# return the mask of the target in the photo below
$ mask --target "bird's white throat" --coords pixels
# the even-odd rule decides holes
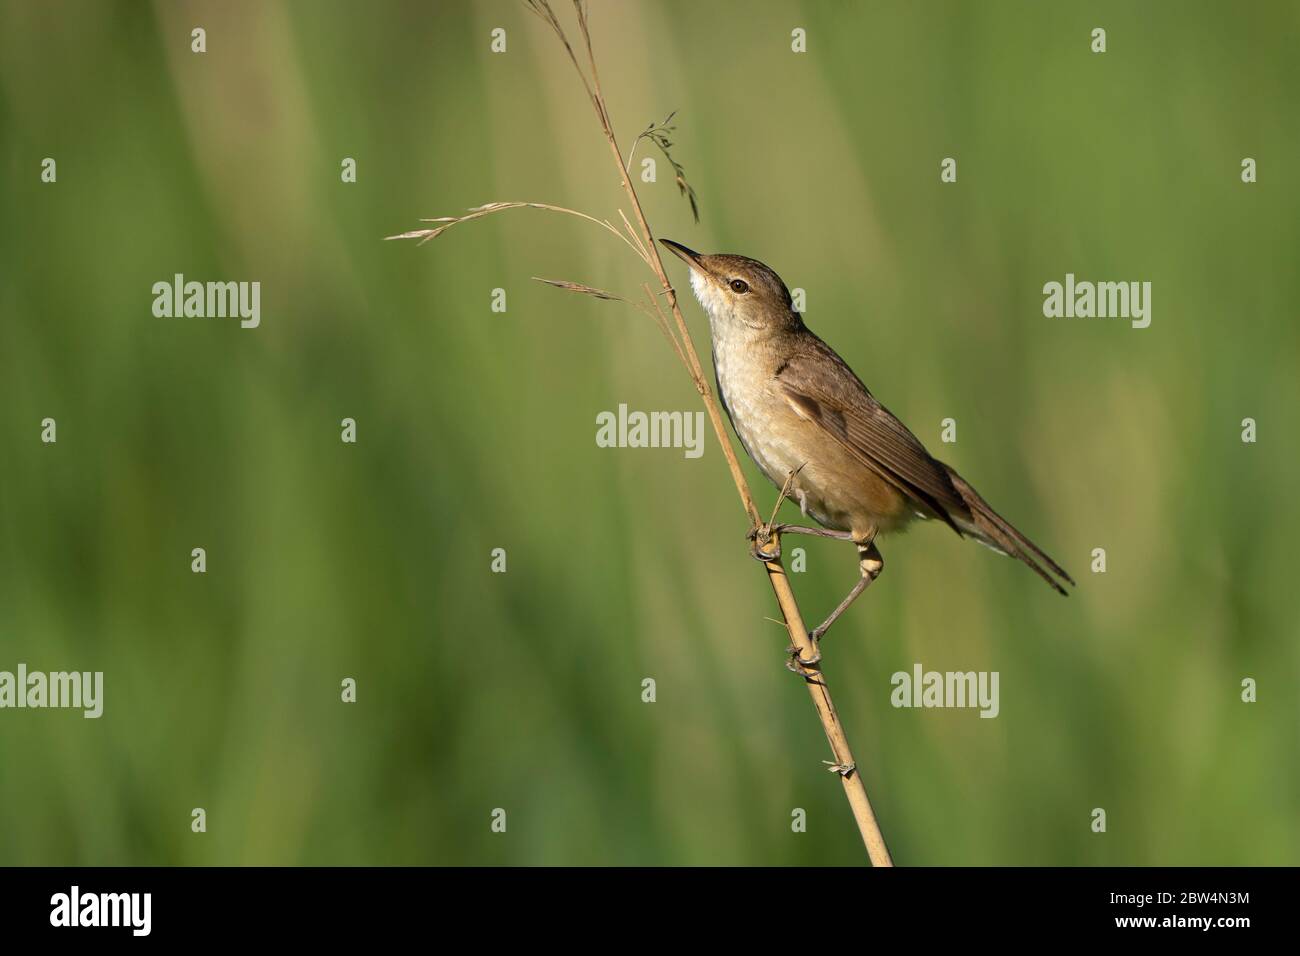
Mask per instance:
[[[716,323],[731,318],[731,307],[724,294],[712,280],[696,268],[689,269],[692,290],[708,316],[716,337]]]

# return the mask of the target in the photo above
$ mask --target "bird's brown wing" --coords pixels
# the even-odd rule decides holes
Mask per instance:
[[[842,359],[820,339],[815,339],[812,351],[798,353],[782,366],[775,375],[778,388],[797,413],[821,428],[875,473],[951,526],[958,534],[962,533],[953,518],[970,519],[970,511],[942,464],[932,458],[918,440],[891,412],[878,402]]]

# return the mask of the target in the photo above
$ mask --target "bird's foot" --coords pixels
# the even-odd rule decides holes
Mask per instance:
[[[812,680],[818,673],[807,669],[818,665],[822,657],[819,650],[814,643],[813,655],[810,659],[804,658],[799,647],[792,645],[787,648],[788,659],[786,667],[793,672]]]
[[[751,556],[764,563],[777,561],[780,557],[781,553],[778,537],[773,534],[772,527],[768,525],[756,525],[748,532],[747,537],[751,544]]]

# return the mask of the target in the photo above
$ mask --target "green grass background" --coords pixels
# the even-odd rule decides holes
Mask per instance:
[[[0,711],[0,863],[22,864],[862,864],[864,856],[803,686],[786,671],[771,593],[742,541],[746,525],[712,434],[703,455],[595,447],[599,410],[699,408],[692,387],[651,323],[636,312],[533,284],[537,274],[631,292],[647,277],[625,247],[589,224],[527,210],[465,225],[427,246],[379,241],[419,220],[499,199],[552,201],[616,220],[622,196],[583,92],[551,34],[517,2],[3,2],[0,11],[0,668],[104,670],[106,714],[96,722],[67,711]],[[624,2],[591,4],[607,99],[621,140],[677,109],[676,153],[703,201],[697,227],[664,165],[642,196],[656,232],[701,249],[757,256],[808,293],[806,317],[919,436],[1073,573],[1081,587],[1063,601],[1021,567],[931,526],[884,544],[886,574],[826,641],[832,688],[896,860],[910,864],[1282,864],[1300,861],[1300,721],[1295,587],[1300,249],[1299,11],[1295,3]],[[1000,671],[1001,716],[891,708],[889,676],[919,661],[928,669]],[[150,285],[174,275],[262,282],[262,325],[152,317]],[[1041,287],[1064,276],[1153,282],[1153,325],[1043,318]],[[857,575],[851,551],[815,540],[794,583],[808,618],[820,619]],[[707,328],[693,300],[684,306],[702,349]],[[939,183],[944,156],[958,158],[958,183]],[[358,444],[340,443],[341,418],[358,420]],[[958,420],[958,443],[939,443],[942,418]],[[508,549],[508,573],[489,572],[492,548]],[[1259,183],[1239,181],[1244,156],[1259,161]],[[191,808],[207,809],[208,833],[190,833]],[[207,54],[189,52],[192,27],[207,29]],[[775,492],[745,463],[764,509]],[[1089,52],[1094,26],[1108,30],[1108,53]],[[57,158],[58,184],[38,180],[45,156]],[[58,420],[57,445],[39,442],[44,417]],[[1108,550],[1108,573],[1089,573],[1094,547]],[[1239,701],[1242,678],[1258,680],[1259,702]],[[808,53],[789,51],[794,26],[808,30]],[[1258,420],[1258,444],[1240,442],[1245,416]],[[209,572],[190,573],[190,549],[202,546]],[[493,27],[507,30],[507,53],[488,51]],[[355,706],[338,700],[347,676],[360,684]],[[1090,832],[1092,808],[1106,808],[1108,833]],[[360,180],[341,184],[340,159],[351,156]],[[641,703],[642,678],[657,680],[658,702]],[[507,833],[489,832],[495,807],[508,811]],[[807,810],[808,833],[791,833],[793,808]],[[506,314],[488,309],[496,287],[507,290]]]

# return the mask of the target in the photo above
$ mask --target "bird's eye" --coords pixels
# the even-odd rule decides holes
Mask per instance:
[[[749,286],[743,279],[734,279],[730,281],[730,286],[733,291],[738,294],[746,294],[749,290]]]

